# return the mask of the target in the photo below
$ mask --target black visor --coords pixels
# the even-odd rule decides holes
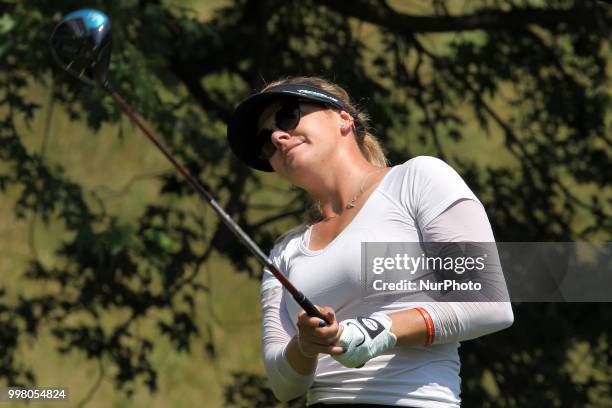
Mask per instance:
[[[347,111],[342,101],[337,97],[314,86],[298,84],[285,84],[272,87],[262,92],[253,95],[241,102],[234,112],[230,120],[227,131],[228,142],[235,155],[244,163],[253,168],[271,173],[273,170],[268,161],[261,158],[260,154],[264,141],[257,138],[259,117],[265,108],[274,102],[291,99],[298,99],[327,105],[342,110]]]

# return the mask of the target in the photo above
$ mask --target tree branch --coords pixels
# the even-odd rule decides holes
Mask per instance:
[[[562,23],[574,25],[592,25],[603,11],[597,6],[592,4],[588,6],[563,9],[521,8],[508,11],[490,10],[484,9],[471,14],[456,16],[419,16],[399,13],[389,7],[376,6],[367,1],[351,2],[328,0],[313,0],[316,2],[347,17],[353,17],[388,29],[397,33],[411,34],[416,33],[428,33],[453,32],[475,30],[511,30],[532,25],[554,27]]]
[[[503,131],[505,138],[505,143],[510,153],[520,162],[527,162],[534,168],[538,169],[538,163],[528,151],[524,145],[509,124],[507,124],[495,110],[487,103],[479,92],[461,75],[457,72],[453,66],[441,58],[434,55],[415,39],[415,43],[419,49],[431,58],[441,64],[445,65],[449,71],[457,80],[462,82],[466,88],[474,97],[476,101]],[[594,206],[592,206],[582,201],[567,188],[559,178],[555,177],[550,177],[549,181],[559,187],[566,198],[597,215],[602,216],[606,216]],[[512,147],[518,148],[518,151]]]

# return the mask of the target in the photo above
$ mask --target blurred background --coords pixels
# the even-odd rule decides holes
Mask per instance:
[[[382,141],[394,165],[418,155],[432,155],[448,161],[461,174],[486,207],[497,241],[610,241],[612,235],[611,150],[611,50],[612,4],[594,0],[368,0],[84,1],[0,1],[0,386],[68,387],[71,407],[279,406],[267,386],[260,351],[259,279],[262,270],[201,200],[100,89],[79,83],[54,65],[47,42],[55,25],[65,13],[84,7],[101,9],[112,19],[113,53],[109,77],[123,96],[163,138],[172,153],[206,184],[221,204],[267,252],[278,234],[299,223],[307,203],[305,195],[272,175],[252,171],[236,161],[225,143],[226,121],[237,103],[269,81],[292,75],[318,75],[341,84],[370,115],[374,132]],[[612,311],[606,303],[515,303],[515,323],[510,329],[462,344],[462,395],[465,406],[500,407],[612,407]]]

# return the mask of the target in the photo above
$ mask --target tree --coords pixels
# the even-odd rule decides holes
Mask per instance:
[[[417,13],[409,3],[374,0],[347,2],[326,1],[235,0],[204,20],[188,9],[155,1],[97,3],[113,20],[114,51],[111,76],[122,94],[153,124],[182,163],[204,180],[229,213],[267,250],[283,226],[298,221],[304,208],[303,192],[283,190],[284,202],[262,208],[260,191],[274,192],[261,177],[229,156],[222,129],[237,102],[270,80],[289,75],[323,75],[344,85],[371,114],[373,127],[395,164],[417,154],[434,154],[453,164],[484,203],[499,241],[534,241],[609,240],[611,223],[609,179],[610,135],[610,6],[598,1],[483,0],[476,2],[433,1],[432,9]],[[49,265],[34,257],[23,275],[32,286],[51,288],[27,293],[0,292],[0,321],[3,362],[0,377],[15,385],[35,382],[32,370],[15,362],[16,346],[27,339],[35,339],[42,325],[50,327],[63,352],[82,351],[92,360],[110,360],[117,386],[130,392],[140,380],[155,392],[157,374],[149,359],[158,335],[168,338],[177,350],[189,351],[193,338],[207,338],[209,329],[196,325],[194,301],[208,290],[196,277],[214,252],[225,257],[234,270],[258,278],[260,269],[220,222],[204,224],[202,215],[172,205],[150,204],[137,219],[124,223],[97,201],[97,196],[63,174],[62,167],[24,145],[19,123],[28,122],[41,107],[30,100],[24,90],[33,82],[53,89],[54,101],[69,111],[74,120],[85,120],[93,131],[120,119],[120,113],[98,89],[86,88],[52,65],[46,40],[61,15],[80,6],[71,1],[2,2],[0,59],[2,59],[0,141],[0,192],[17,192],[15,215],[64,223],[67,233],[58,239],[57,263]],[[463,345],[464,399],[468,405],[568,405],[609,403],[610,353],[603,344],[609,344],[610,313],[602,304],[517,304],[515,328]],[[584,341],[602,363],[581,379],[572,374],[571,348]],[[173,171],[162,174],[160,195],[185,200],[194,194]],[[103,322],[110,310],[128,310],[126,318],[108,328]],[[134,327],[153,318],[155,335],[140,335]],[[260,386],[262,381],[245,372],[234,378]],[[494,158],[474,150],[488,144]],[[536,330],[545,333],[536,340],[523,334]],[[228,387],[228,401],[239,401],[231,395],[242,387]],[[209,337],[207,351],[214,358],[215,346]],[[263,391],[250,394],[264,400],[271,395]],[[535,378],[535,384],[525,386],[525,378]]]

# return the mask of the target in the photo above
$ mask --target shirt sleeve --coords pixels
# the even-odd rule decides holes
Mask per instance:
[[[400,196],[401,204],[415,221],[419,228],[429,225],[431,221],[457,201],[464,198],[479,202],[477,198],[461,177],[453,168],[443,161],[437,158],[428,156],[418,156],[408,161],[403,165],[405,169],[402,190]]]
[[[434,337],[433,344],[449,343],[473,339],[511,326],[514,319],[510,302],[439,302],[426,304],[424,308],[429,313],[434,325]],[[455,202],[447,209],[424,226],[421,230],[423,241],[428,242],[495,242],[488,218],[482,205],[478,202],[468,199],[460,199]],[[499,262],[498,256],[492,256],[488,261]]]
[[[304,376],[296,372],[289,363],[285,355],[287,345],[295,334],[295,330],[284,303],[284,292],[281,284],[276,279],[270,271],[264,268],[260,295],[263,325],[262,344],[264,364],[271,388],[274,394],[280,401],[285,402],[298,397],[305,393],[314,381],[314,373],[309,376]],[[278,265],[278,256],[279,250],[276,246],[271,255],[272,260]]]

